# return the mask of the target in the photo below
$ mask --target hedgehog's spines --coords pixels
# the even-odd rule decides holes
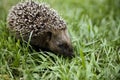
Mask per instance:
[[[41,34],[42,32],[46,32],[51,30],[51,31],[55,29],[55,30],[59,30],[64,29],[66,28],[66,24],[64,20],[59,16],[55,10],[49,7],[50,6],[45,3],[43,3],[39,4],[31,0],[30,1],[19,3],[15,6],[11,7],[13,8],[11,9],[7,19],[9,28],[13,28],[11,29],[17,32],[20,32],[24,34],[24,33],[28,33],[32,31],[30,30],[34,30],[34,34],[37,35]]]

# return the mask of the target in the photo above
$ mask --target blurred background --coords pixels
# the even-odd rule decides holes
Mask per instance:
[[[52,7],[56,9],[57,9],[58,13],[59,11],[61,15],[62,14],[65,18],[69,17],[71,20],[72,16],[69,15],[75,14],[74,15],[73,20],[75,20],[75,18],[81,18],[82,15],[88,15],[91,19],[92,17],[92,21],[96,24],[99,24],[100,23],[102,18],[108,18],[110,16],[115,19],[119,19],[120,17],[120,0],[35,0],[33,1],[45,2],[47,3]],[[26,0],[0,0],[0,19],[5,20],[5,19],[7,15],[8,11],[11,7],[12,6],[21,1],[28,1]]]

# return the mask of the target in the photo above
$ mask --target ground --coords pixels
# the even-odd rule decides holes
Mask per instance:
[[[29,44],[26,44],[22,43],[22,45],[21,45],[19,40],[15,40],[15,38],[7,28],[6,18],[8,13],[8,10],[12,7],[10,6],[14,5],[21,0],[0,0],[0,80],[18,80],[22,79],[27,80],[120,80],[120,4],[120,0],[37,0],[35,1],[41,2],[45,2],[51,6],[53,8],[66,20],[69,33],[70,33],[71,38],[74,49],[75,57],[71,59],[62,57],[63,56],[60,57],[49,52],[45,55],[44,52],[37,52],[34,50],[29,49]],[[20,1],[24,1],[26,0],[22,0]]]

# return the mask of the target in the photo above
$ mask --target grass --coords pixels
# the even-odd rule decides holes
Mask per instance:
[[[8,12],[8,11],[11,6],[16,4],[19,0],[0,0],[0,80],[19,80],[23,78],[25,80],[120,80],[120,9],[120,1],[118,0],[50,0],[37,0],[40,2],[45,2],[49,4],[52,8],[56,9],[59,13],[66,21],[68,25],[68,29],[71,36],[72,42],[74,49],[75,56],[74,58],[70,60],[66,58],[60,57],[49,52],[47,53],[49,54],[45,54],[42,52],[37,52],[33,50],[33,52],[30,51],[26,45],[20,45],[20,41],[15,41],[15,38],[11,34],[6,27],[6,19]]]

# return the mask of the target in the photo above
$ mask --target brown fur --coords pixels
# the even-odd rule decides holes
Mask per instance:
[[[64,30],[59,30],[55,32],[57,33],[52,33],[51,39],[52,40],[48,41],[49,49],[53,50],[52,51],[63,55],[66,56],[72,57],[73,55],[73,49],[71,43],[70,38],[66,29]]]
[[[73,51],[73,49],[70,38],[66,29],[62,29],[64,30],[58,30],[50,32],[48,32],[41,34],[38,38],[38,36],[36,37],[32,37],[31,40],[31,45],[35,46],[39,48],[44,49],[48,51],[53,51],[51,52],[58,53],[60,55],[62,55],[70,57],[74,56]],[[27,38],[26,40],[28,40]]]

